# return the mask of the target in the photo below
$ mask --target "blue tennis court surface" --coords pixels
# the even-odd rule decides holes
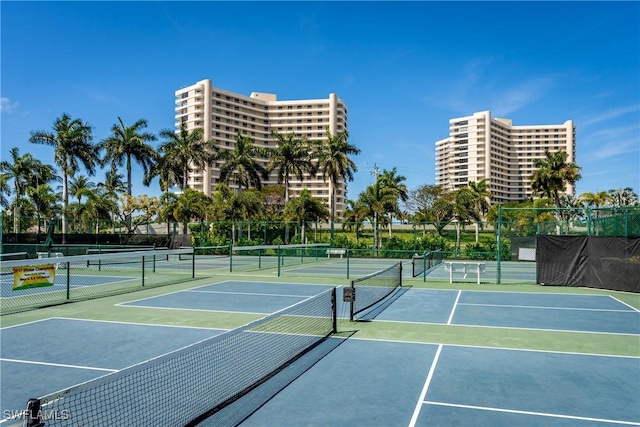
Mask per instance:
[[[29,398],[42,396],[150,359],[218,334],[224,331],[214,329],[143,325],[127,323],[94,321],[60,318],[50,319],[0,329],[2,344],[0,355],[2,378],[0,403],[3,410],[23,410]]]
[[[289,306],[329,289],[333,285],[316,285],[289,283],[228,281],[215,284],[207,285],[173,293],[124,303],[119,305],[125,306],[173,309],[223,311],[268,314]]]
[[[630,357],[430,343],[428,335],[419,342],[358,338],[358,324],[342,320],[338,323],[342,332],[327,339],[336,346],[304,370],[241,424],[245,427],[298,426],[413,426],[430,427],[453,426],[640,426],[640,357]],[[144,325],[140,324],[54,318],[1,329],[2,410],[22,410],[30,397],[39,397],[114,372],[222,333],[216,329]],[[415,323],[616,334],[637,336],[640,346],[640,312],[609,295],[596,295],[418,289],[404,287],[378,315],[372,322]],[[316,295],[335,285],[230,280],[117,304],[121,307],[270,314]],[[262,352],[265,358],[278,346],[273,345]],[[338,313],[345,309],[338,291]],[[235,358],[226,360],[232,372]],[[200,426],[208,427],[206,419]]]
[[[410,289],[376,318],[380,320],[400,321],[462,325],[592,332],[600,332],[622,334],[640,334],[640,312],[629,306],[607,295],[575,295],[473,291]]]

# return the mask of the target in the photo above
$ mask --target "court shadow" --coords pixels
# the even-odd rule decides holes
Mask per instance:
[[[226,426],[237,426],[258,410],[295,380],[353,335],[356,331],[348,331],[335,334],[327,338],[289,363],[252,390],[240,398],[197,424],[198,427]]]
[[[359,315],[359,317],[354,321],[359,322],[369,322],[373,320],[388,307],[411,288],[413,286],[403,286],[398,288],[382,301]]]

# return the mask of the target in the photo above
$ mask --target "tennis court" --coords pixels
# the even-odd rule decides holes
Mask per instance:
[[[242,426],[437,426],[450,425],[473,426],[591,426],[640,425],[640,313],[636,296],[580,289],[556,291],[537,286],[511,286],[463,284],[424,284],[421,278],[403,280],[403,285],[380,303],[364,310],[360,318],[367,322],[350,322],[342,295],[349,282],[340,278],[307,281],[265,280],[227,272],[215,280],[207,279],[8,316],[17,325],[2,328],[2,410],[24,410],[27,398],[44,396],[72,385],[111,373],[118,381],[136,377],[132,390],[111,392],[132,400],[129,411],[149,405],[162,422],[153,425],[174,425],[175,408],[195,406],[215,377],[224,376],[229,383],[242,382],[255,366],[277,359],[290,346],[316,346],[253,391],[198,425],[231,425],[228,419],[243,420]],[[66,413],[49,413],[69,420],[49,420],[46,425],[75,425],[73,419],[85,419],[89,410],[70,405]],[[93,425],[122,425],[120,420],[139,415],[115,413],[110,408],[99,409],[111,418],[95,415]],[[337,286],[337,333],[331,333],[330,293]],[[142,376],[134,364],[155,358],[154,368]],[[197,370],[183,379],[169,377],[189,367]],[[167,353],[177,350],[178,365],[165,365],[175,358]],[[183,347],[189,345],[199,351],[193,358]],[[356,287],[356,299],[370,291]],[[226,382],[208,393],[227,388]],[[35,316],[43,319],[19,323]],[[290,307],[306,307],[292,313]]]

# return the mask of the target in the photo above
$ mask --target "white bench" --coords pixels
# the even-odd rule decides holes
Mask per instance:
[[[60,252],[51,252],[50,254],[47,252],[37,252],[38,259],[59,258],[64,257],[64,254]],[[56,271],[59,267],[61,263],[55,263],[55,267]]]
[[[331,249],[327,249],[326,252],[328,258],[332,257],[330,256],[333,255],[339,255],[341,259],[346,253],[346,249],[342,248],[333,248]]]
[[[481,262],[444,262],[445,271],[449,272],[449,277],[450,283],[453,283],[453,273],[463,273],[463,279],[466,279],[468,273],[475,273],[477,276],[477,284],[480,284],[480,278],[481,274],[485,272],[485,263]]]

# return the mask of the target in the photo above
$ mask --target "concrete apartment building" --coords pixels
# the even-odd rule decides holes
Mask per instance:
[[[562,124],[513,126],[511,119],[492,118],[490,111],[477,112],[470,116],[456,118],[449,120],[449,137],[436,142],[436,185],[440,185],[448,191],[454,191],[470,182],[477,182],[483,179],[487,179],[492,196],[492,201],[502,203],[512,201],[520,201],[532,195],[530,178],[535,169],[533,165],[535,160],[544,158],[546,149],[552,152],[564,151],[568,154],[567,162],[575,162],[575,127],[573,121],[567,120]],[[566,193],[574,196],[575,188],[569,186]]]
[[[188,129],[203,128],[205,139],[212,139],[223,149],[233,149],[237,133],[250,137],[261,147],[275,147],[276,143],[271,135],[272,130],[284,135],[292,133],[310,140],[326,140],[326,127],[334,135],[348,129],[347,108],[343,101],[333,92],[325,99],[312,99],[279,101],[276,94],[253,92],[249,97],[214,87],[211,81],[207,79],[175,91],[175,116],[177,129],[184,118]],[[309,190],[313,196],[324,201],[330,208],[330,183],[322,178],[322,173],[306,177],[301,181],[292,176],[290,182],[290,197],[296,197],[304,187]],[[208,167],[191,171],[188,178],[188,186],[210,196],[219,180],[220,163],[216,163]],[[340,216],[345,207],[347,187],[345,182],[339,182],[335,193],[336,215]],[[263,185],[278,184],[275,171]],[[258,159],[263,166],[267,165],[269,159]],[[235,183],[231,182],[229,187],[236,188]]]

